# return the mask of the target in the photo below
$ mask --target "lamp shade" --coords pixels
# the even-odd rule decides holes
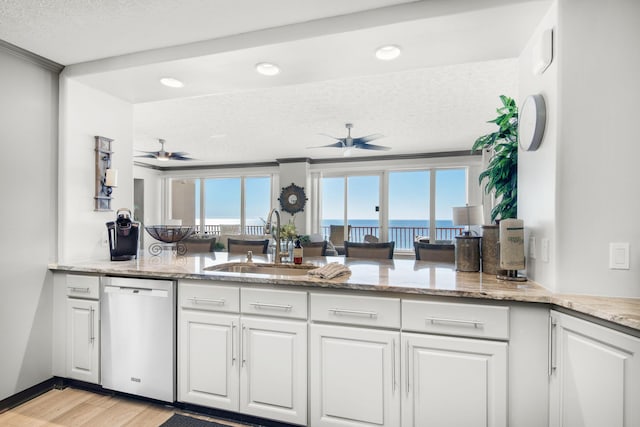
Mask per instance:
[[[478,225],[484,223],[483,217],[483,213],[482,206],[467,206],[461,207],[453,207],[453,226],[459,226],[463,225],[465,226]]]

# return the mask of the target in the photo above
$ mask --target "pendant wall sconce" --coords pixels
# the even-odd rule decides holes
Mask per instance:
[[[113,152],[111,148],[112,139],[100,136],[95,136],[95,211],[111,211],[111,196],[113,188],[117,187],[117,181],[118,171],[111,168],[111,163]]]

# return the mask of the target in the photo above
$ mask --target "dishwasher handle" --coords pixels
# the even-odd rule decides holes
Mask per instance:
[[[139,296],[169,297],[169,293],[167,290],[159,289],[142,288],[128,287],[122,287],[116,286],[108,285],[104,287],[104,294],[111,294]]]

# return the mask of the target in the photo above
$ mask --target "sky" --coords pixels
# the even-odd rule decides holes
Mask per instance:
[[[323,178],[323,219],[342,219],[344,214],[344,185],[347,178],[348,190],[348,218],[353,219],[378,219],[378,213],[374,208],[380,204],[379,195],[380,176],[376,175]],[[389,220],[429,219],[429,171],[422,171],[389,172]],[[240,218],[240,198],[241,178],[236,178],[217,178],[205,180],[206,218]],[[466,169],[442,169],[436,171],[436,219],[443,220],[452,218],[452,206],[464,206],[466,202]],[[270,177],[245,177],[246,209],[247,224],[260,223],[259,218],[265,218],[270,210]],[[196,212],[199,212],[200,180],[196,180]]]

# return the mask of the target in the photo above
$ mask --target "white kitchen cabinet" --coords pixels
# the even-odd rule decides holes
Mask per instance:
[[[436,426],[441,427],[499,427],[507,425],[507,343],[485,340],[411,333],[402,333],[402,427]]]
[[[380,330],[369,328],[353,327],[319,324],[311,324],[310,329],[310,387],[311,423],[312,427],[337,426],[385,426],[394,427],[400,425],[400,333],[396,331]]]
[[[551,311],[552,327],[550,361],[550,427],[630,427],[640,426],[640,345],[640,339],[557,311]]]
[[[184,280],[179,283],[178,390],[178,401],[243,413],[275,420],[304,425],[307,421],[307,292],[260,289],[241,289],[236,286],[215,285],[194,281]]]
[[[66,339],[67,346],[66,353],[66,377],[92,383],[99,383],[99,307],[99,301],[71,298],[67,298],[66,319],[67,328]]]
[[[240,381],[240,412],[248,414],[303,425],[307,423],[307,323],[300,321],[243,317],[241,323],[241,358]]]
[[[233,411],[239,411],[239,380],[238,339],[239,315],[235,315],[195,310],[181,309],[179,313],[178,364],[178,400],[190,403]]]

